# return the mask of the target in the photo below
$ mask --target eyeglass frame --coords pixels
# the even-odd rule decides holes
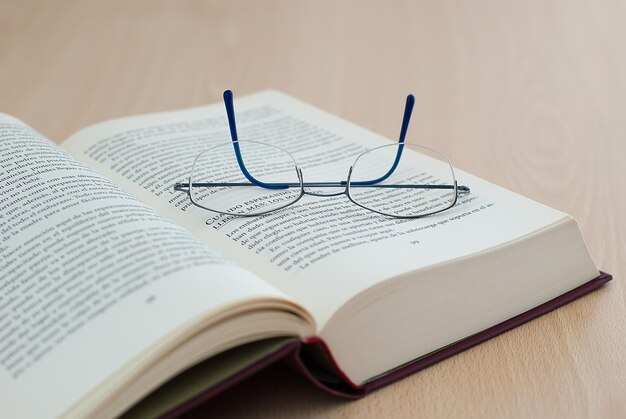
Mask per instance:
[[[197,161],[203,153],[226,144],[221,144],[201,152],[194,160],[188,182],[175,182],[174,191],[186,192],[193,204],[203,209],[220,214],[241,217],[254,217],[261,216],[278,211],[294,204],[306,195],[321,197],[328,197],[344,195],[354,204],[369,211],[382,215],[400,219],[417,219],[436,214],[448,210],[456,205],[458,198],[470,193],[470,188],[463,185],[458,185],[451,162],[446,156],[433,149],[419,145],[419,147],[433,152],[444,158],[450,167],[454,181],[454,185],[381,185],[377,184],[391,176],[397,167],[406,144],[405,140],[415,100],[411,93],[407,97],[400,135],[397,143],[383,145],[369,149],[358,155],[349,169],[347,180],[335,182],[320,182],[304,183],[302,171],[297,165],[295,158],[288,151],[274,145],[251,140],[244,140],[243,143],[255,143],[276,148],[288,154],[294,162],[299,184],[289,183],[265,183],[253,177],[246,168],[241,152],[236,125],[232,90],[226,90],[223,95],[232,143],[238,165],[243,175],[251,183],[229,182],[218,182],[214,183],[192,182],[192,177]],[[276,190],[299,186],[300,194],[292,201],[282,206],[263,212],[251,214],[237,214],[221,211],[206,207],[194,201],[191,192],[191,187],[231,187],[234,186],[257,186],[265,189]],[[354,200],[350,193],[350,187],[368,187],[382,188],[431,189],[454,189],[454,199],[449,206],[439,210],[423,214],[413,215],[399,215],[385,213],[365,206]],[[365,181],[350,182],[353,168],[361,156],[373,151],[392,146],[399,146],[392,167],[383,175],[376,179]],[[323,194],[305,190],[305,187],[319,188],[328,187],[345,187],[344,191],[328,194]]]

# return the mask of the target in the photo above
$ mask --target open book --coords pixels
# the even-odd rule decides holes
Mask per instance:
[[[240,218],[212,213],[192,205],[188,196],[173,189],[175,183],[188,177],[193,158],[203,149],[230,140],[223,104],[114,120],[85,128],[57,146],[19,120],[0,113],[0,416],[7,417],[95,416],[176,414],[271,362],[286,358],[323,389],[354,397],[453,354],[594,289],[611,278],[595,268],[574,218],[458,170],[457,179],[472,189],[451,210],[417,220],[394,219],[366,211],[341,196],[325,198],[307,196],[288,208],[257,218]],[[390,141],[273,90],[236,100],[239,137],[277,144],[291,151],[302,167],[313,169],[337,164],[346,168],[361,151]]]

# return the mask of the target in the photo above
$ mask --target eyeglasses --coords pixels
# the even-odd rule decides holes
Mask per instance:
[[[259,216],[280,210],[299,201],[305,195],[322,197],[344,195],[356,205],[379,214],[396,218],[413,219],[435,214],[451,208],[457,203],[458,198],[470,192],[468,186],[458,186],[451,163],[444,155],[430,148],[405,142],[406,135],[414,103],[412,94],[407,97],[399,142],[370,149],[358,155],[349,169],[345,180],[326,182],[304,182],[302,172],[291,153],[281,147],[256,141],[239,141],[236,126],[232,92],[228,90],[223,94],[232,141],[214,146],[200,153],[194,160],[188,182],[176,182],[173,189],[188,193],[192,203],[201,208],[221,214],[243,217]],[[404,149],[413,149],[419,153],[415,153]]]

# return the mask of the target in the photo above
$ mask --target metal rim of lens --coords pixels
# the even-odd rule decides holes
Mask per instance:
[[[369,149],[358,155],[355,159],[349,170],[347,181],[346,190],[347,196],[351,202],[360,207],[378,214],[395,218],[404,219],[416,219],[436,214],[447,210],[453,207],[458,202],[458,186],[453,167],[450,160],[443,154],[438,151],[428,147],[413,143],[403,142],[403,146],[413,146],[420,149],[424,149],[441,156],[448,165],[451,171],[454,186],[453,190],[454,194],[454,198],[450,205],[439,210],[416,215],[402,215],[386,213],[366,206],[356,201],[351,193],[351,179],[353,170],[360,158],[368,154],[377,150],[389,147],[399,147],[400,143],[387,144]]]
[[[271,144],[250,140],[246,140],[242,141],[238,140],[219,144],[209,148],[199,153],[194,159],[189,177],[189,185],[188,194],[191,201],[194,205],[209,211],[224,215],[228,215],[240,217],[252,217],[259,216],[275,212],[294,204],[304,196],[303,179],[301,169],[299,169],[295,160],[292,154],[283,148]],[[198,161],[202,155],[218,148],[234,144],[234,143],[243,144],[256,144],[274,148],[284,152],[290,157],[294,164],[299,183],[299,194],[294,200],[282,206],[267,211],[245,214],[224,212],[207,207],[195,201],[192,192],[192,183],[194,170]]]

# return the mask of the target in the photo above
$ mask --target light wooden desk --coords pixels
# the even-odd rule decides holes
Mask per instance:
[[[626,185],[626,3],[610,1],[410,1],[371,6],[361,2],[255,1],[241,2],[69,1],[65,2],[0,0],[0,110],[17,116],[57,142],[88,123],[131,114],[187,107],[219,101],[222,90],[230,87],[239,95],[273,86],[374,131],[396,137],[404,98],[409,91],[416,95],[413,131],[415,140],[445,152],[458,167],[576,216],[597,265],[615,276],[613,281],[601,290],[541,318],[355,402],[340,401],[320,393],[307,384],[277,367],[208,403],[204,412],[222,416],[307,417],[626,417],[626,306],[625,302]]]

